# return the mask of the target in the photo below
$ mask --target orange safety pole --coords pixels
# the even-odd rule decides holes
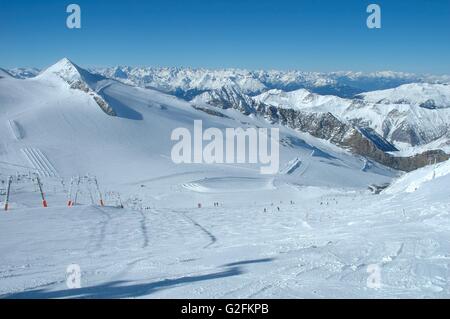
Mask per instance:
[[[41,182],[39,176],[36,176],[36,178],[40,192],[42,199],[42,203],[44,208],[47,208],[48,206],[47,202],[45,198],[44,192],[43,191]]]
[[[73,177],[72,176],[70,183],[68,195],[68,204],[67,202],[68,207],[71,207],[73,203],[72,200],[72,192],[74,181]]]

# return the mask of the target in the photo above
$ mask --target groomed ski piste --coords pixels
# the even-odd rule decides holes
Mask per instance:
[[[329,143],[295,131],[280,127],[280,175],[261,175],[257,164],[174,164],[170,157],[172,145],[171,132],[178,127],[192,128],[194,120],[202,120],[204,127],[272,127],[265,119],[246,117],[233,110],[221,110],[224,116],[215,116],[195,109],[187,102],[154,90],[138,88],[93,75],[64,59],[34,78],[19,80],[4,74],[0,81],[0,181],[13,176],[9,210],[0,212],[0,298],[446,298],[450,297],[450,198],[448,191],[450,166],[448,162],[429,166],[408,174],[402,174],[353,155]],[[80,186],[76,204],[71,207],[67,205],[70,182],[74,177],[88,175],[97,177],[104,203],[101,207],[95,187]],[[69,266],[74,264],[81,268],[81,288],[70,288],[67,284]],[[39,193],[31,179],[38,175],[42,181],[48,206],[43,209]],[[116,116],[107,115],[93,99],[98,95],[109,104]],[[370,185],[392,185],[376,196],[369,189]],[[70,84],[79,81],[89,86],[89,92],[70,88]],[[0,184],[1,204],[3,208],[5,184]],[[376,286],[371,271],[375,268],[379,270]]]

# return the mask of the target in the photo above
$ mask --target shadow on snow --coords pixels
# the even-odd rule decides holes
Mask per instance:
[[[77,289],[69,289],[57,291],[50,291],[43,289],[26,291],[2,296],[2,298],[11,299],[44,299],[67,298],[90,298],[94,299],[111,298],[127,298],[147,296],[152,294],[160,290],[191,283],[230,277],[240,275],[244,273],[239,267],[234,267],[230,269],[220,272],[210,274],[178,278],[176,279],[166,279],[161,281],[150,283],[127,285],[128,281],[115,281],[100,285]]]

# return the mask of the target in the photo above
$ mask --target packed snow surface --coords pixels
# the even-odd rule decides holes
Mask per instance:
[[[107,206],[81,205],[66,209],[56,194],[49,196],[50,209],[37,208],[32,194],[15,198],[25,205],[1,216],[0,251],[1,296],[8,298],[288,298],[448,298],[450,294],[449,278],[450,202],[444,192],[407,193],[399,195],[371,195],[366,192],[303,186],[281,183],[274,189],[255,188],[250,191],[210,193],[182,187],[190,180],[197,180],[196,176],[173,176],[145,183],[145,188],[136,187],[136,207],[123,209]],[[66,267],[75,263],[81,267],[81,289],[69,289],[66,285]],[[381,272],[381,285],[378,290],[367,287],[368,265],[379,265]],[[218,179],[210,182],[209,187],[217,190],[224,180]],[[201,210],[195,206],[197,202],[203,203]],[[220,207],[214,207],[212,202],[220,202]]]
[[[450,160],[445,162],[427,166],[407,174],[396,180],[386,191],[386,193],[390,193],[392,194],[404,192],[412,193],[423,187],[436,179],[443,180],[449,180],[450,176]]]

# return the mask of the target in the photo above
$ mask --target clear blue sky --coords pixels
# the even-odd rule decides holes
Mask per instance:
[[[324,71],[347,70],[362,71],[391,70],[423,73],[450,74],[450,0],[273,0],[74,0],[70,1],[54,0],[0,0],[0,67],[28,66],[45,67],[66,56],[82,66],[111,66],[115,65],[150,66],[183,66],[217,68],[232,67],[255,69],[299,69],[309,71]],[[371,3],[379,3],[382,9],[382,30],[369,30],[366,26],[366,6]],[[82,7],[82,30],[70,30],[66,28],[66,5],[76,3]]]

